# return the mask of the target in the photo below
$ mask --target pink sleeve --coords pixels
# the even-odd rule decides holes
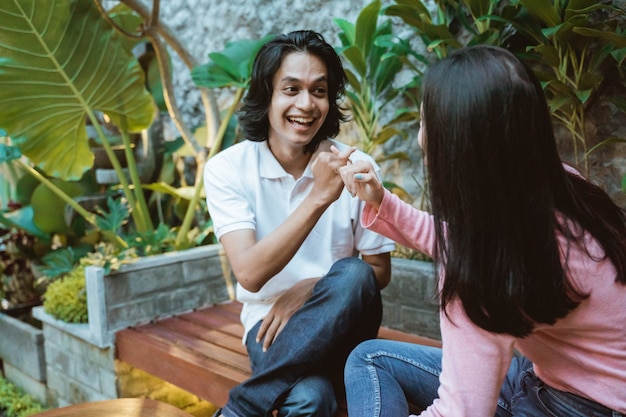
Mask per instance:
[[[396,195],[386,190],[378,212],[370,205],[366,203],[361,219],[361,223],[363,227],[370,229],[399,243],[407,247],[417,250],[426,254],[432,256],[434,248],[435,237],[434,222],[432,217],[429,213],[419,210],[403,201]]]
[[[515,338],[509,335],[490,333],[476,326],[466,315],[459,300],[455,300],[448,306],[449,318],[444,314],[440,314],[443,346],[443,360],[438,393],[439,398],[418,417],[458,417],[491,416],[495,414],[499,392],[509,367],[513,353]]]
[[[459,300],[455,300],[447,307],[448,315],[442,313],[440,317],[443,346],[443,360],[438,393],[439,397],[419,417],[469,417],[494,415],[501,386],[510,365],[515,338],[509,335],[490,333],[476,326],[466,315]],[[369,205],[365,206],[361,220],[362,225],[404,245],[432,256],[435,241],[434,220],[430,214],[419,210],[404,202],[397,196],[386,190],[378,211]]]

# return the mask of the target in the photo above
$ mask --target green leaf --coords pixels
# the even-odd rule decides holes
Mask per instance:
[[[85,124],[87,114],[96,110],[104,112],[117,126],[130,131],[139,131],[148,127],[153,120],[154,106],[151,98],[144,86],[144,75],[136,60],[126,50],[115,32],[89,0],[3,0],[0,4],[0,106],[3,110],[0,116],[0,124],[11,136],[12,140],[30,160],[50,175],[66,179],[77,179],[92,166],[94,157],[89,147]]]
[[[349,69],[344,67],[344,71],[349,85],[354,91],[357,95],[361,93],[361,88],[360,83],[357,78],[353,71]]]
[[[530,14],[534,16],[540,20],[548,26],[555,26],[562,22],[552,2],[544,0],[520,0],[520,3],[528,10]]]
[[[28,205],[16,210],[14,210],[9,213],[4,214],[0,213],[0,223],[8,227],[14,227],[25,231],[30,234],[46,241],[50,240],[50,235],[38,228],[34,221],[34,211],[32,206]]]
[[[41,183],[34,191],[31,200],[34,212],[34,222],[43,232],[50,233],[67,234],[71,231],[65,220],[65,211],[66,203],[45,185]],[[77,182],[69,182],[56,179],[51,179],[52,183],[70,197],[75,197],[83,193],[82,187]]]
[[[16,201],[24,205],[30,204],[32,194],[36,188],[40,184],[39,180],[32,175],[28,174],[25,174],[18,180],[16,190]]]
[[[374,144],[379,145],[386,143],[388,140],[397,135],[401,135],[402,133],[401,131],[395,128],[391,127],[386,127],[380,131],[374,139],[373,142]]]
[[[107,203],[108,212],[102,209],[98,209],[99,216],[96,219],[96,224],[102,231],[117,232],[122,226],[128,222],[130,212],[127,204],[122,198],[114,199],[108,196]]]
[[[355,28],[353,23],[341,18],[335,18],[333,21],[342,31],[344,46],[353,45],[355,44]]]
[[[128,33],[137,34],[140,32],[143,19],[132,9],[124,3],[121,3],[107,11],[112,20],[120,27]],[[130,52],[139,43],[145,41],[145,38],[141,38],[122,36],[121,40],[126,50]]]
[[[469,10],[471,14],[474,18],[477,18],[488,14],[489,12],[491,0],[463,0],[463,2]]]
[[[618,64],[621,67],[623,63],[626,58],[626,48],[620,48],[622,49],[615,50],[611,52],[611,54]]]
[[[266,43],[274,37],[274,35],[269,35],[260,39],[250,40],[245,39],[227,43],[224,49],[220,52],[215,52],[209,53],[209,62],[195,67],[191,73],[192,78],[196,85],[209,88],[235,87],[240,88],[246,88],[251,76],[252,66],[255,58],[260,48]]]
[[[396,17],[400,18],[411,27],[418,31],[421,30],[424,21],[432,21],[428,10],[422,2],[413,0],[406,1],[396,0],[398,4],[389,6],[384,9],[384,14],[388,16]]]
[[[584,104],[588,100],[591,95],[592,91],[591,89],[587,90],[576,90],[575,93],[576,95],[580,101],[580,102]]]
[[[195,187],[191,186],[179,187],[174,187],[164,182],[160,182],[156,183],[145,185],[145,188],[153,191],[162,193],[170,195],[174,197],[187,200],[191,200],[195,191]]]
[[[355,45],[362,53],[364,57],[367,57],[373,45],[373,41],[376,31],[378,18],[381,6],[380,0],[374,0],[364,8],[361,11],[357,19],[355,29]]]
[[[579,27],[574,29],[573,31],[578,34],[594,38],[600,38],[610,42],[615,45],[616,49],[626,48],[626,36],[617,33],[595,29],[589,28],[583,28]]]
[[[71,272],[74,268],[77,260],[72,247],[68,247],[49,252],[41,259],[43,264],[40,269],[48,278],[55,278],[61,275]]]
[[[211,60],[230,77],[236,83],[241,82],[238,65],[231,60],[230,57],[222,53],[217,52],[213,52],[208,54],[210,60]]]
[[[570,95],[566,95],[558,94],[548,101],[549,107],[552,113],[556,112],[565,106],[575,106],[576,104]]]
[[[360,49],[355,46],[350,46],[344,50],[343,55],[350,63],[361,77],[365,77],[367,70],[367,65],[365,61],[363,53]]]

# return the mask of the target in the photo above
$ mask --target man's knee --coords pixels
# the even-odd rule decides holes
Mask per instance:
[[[349,290],[352,287],[369,287],[375,291],[377,288],[376,279],[372,266],[360,259],[355,257],[348,257],[338,260],[332,267],[327,276],[331,278],[342,278],[341,280],[335,281],[338,285],[346,286],[345,290]]]
[[[308,376],[299,381],[289,392],[285,400],[279,408],[279,416],[289,417],[320,416],[333,416],[337,410],[337,406],[332,385],[329,379],[319,376]]]

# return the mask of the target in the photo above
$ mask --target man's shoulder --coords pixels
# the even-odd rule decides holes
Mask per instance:
[[[250,158],[251,153],[255,152],[260,142],[256,142],[245,140],[232,145],[227,148],[220,151],[207,161],[207,165],[214,165],[224,161],[229,161],[229,163],[239,160],[245,160]]]

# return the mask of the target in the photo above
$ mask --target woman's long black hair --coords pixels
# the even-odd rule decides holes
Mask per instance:
[[[305,146],[305,152],[311,153],[315,151],[321,141],[327,138],[333,138],[339,133],[340,123],[347,119],[339,105],[345,91],[346,79],[341,61],[334,49],[326,42],[321,34],[308,30],[301,30],[279,35],[268,42],[260,49],[254,61],[250,87],[243,100],[242,105],[238,112],[240,124],[246,139],[254,141],[263,141],[268,139],[269,125],[268,112],[273,91],[273,77],[279,69],[286,54],[294,52],[304,52],[319,57],[324,63],[327,69],[328,85],[329,112],[322,126],[310,143]]]
[[[550,113],[541,87],[531,70],[511,53],[501,48],[481,45],[461,49],[430,67],[423,80],[423,120],[425,132],[425,150],[437,236],[436,261],[444,269],[445,277],[441,292],[441,306],[444,310],[451,301],[458,297],[470,319],[485,330],[522,337],[530,333],[537,323],[551,324],[572,310],[587,296],[567,279],[567,247],[561,253],[557,240],[558,233],[585,250],[582,238],[584,229],[598,241],[617,270],[617,277],[606,277],[626,284],[626,214],[601,189],[577,175],[565,170],[557,151]]]

